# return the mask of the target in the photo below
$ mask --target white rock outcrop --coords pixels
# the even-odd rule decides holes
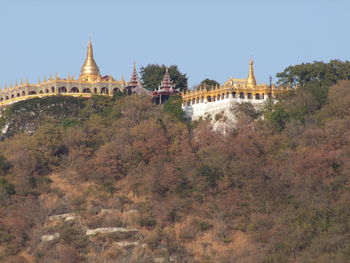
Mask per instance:
[[[140,243],[136,241],[121,241],[119,242],[115,242],[115,244],[121,247],[127,247],[136,246],[140,245]]]
[[[86,235],[93,235],[101,233],[106,233],[123,232],[136,232],[139,230],[130,228],[111,227],[105,227],[107,228],[88,229],[86,232]]]
[[[49,220],[52,221],[60,220],[65,221],[74,220],[78,218],[79,216],[74,213],[65,213],[67,214],[62,214],[49,216]]]
[[[55,234],[48,235],[44,235],[41,237],[41,241],[44,242],[46,242],[54,240],[58,238],[59,238],[60,234],[59,236],[59,233],[53,233]]]

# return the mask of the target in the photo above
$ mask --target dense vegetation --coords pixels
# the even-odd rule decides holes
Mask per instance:
[[[153,91],[158,88],[162,81],[167,67],[164,65],[150,64],[144,67],[141,67],[140,73],[140,77],[143,87],[151,91]],[[168,67],[168,72],[176,88],[180,90],[180,91],[184,91],[187,90],[188,86],[188,79],[186,74],[181,73],[176,65],[170,65],[172,66]]]
[[[60,103],[53,103],[52,98],[21,102],[5,110],[3,123],[24,123],[23,127],[18,126],[0,145],[0,259],[6,262],[30,262],[31,258],[38,262],[153,262],[158,254],[169,260],[169,255],[176,255],[180,262],[259,262],[264,263],[301,262],[350,262],[350,192],[349,181],[350,159],[350,81],[339,81],[321,92],[312,85],[305,85],[280,97],[278,103],[267,105],[263,118],[246,104],[237,112],[239,119],[236,127],[224,136],[213,131],[207,122],[188,123],[181,119],[180,99],[176,98],[163,106],[153,105],[148,98],[133,96],[109,98],[94,97],[87,101],[70,98],[57,98]],[[131,221],[141,232],[148,249],[114,249],[111,242],[120,236],[98,236],[90,243],[79,224],[48,225],[48,216],[72,211],[80,215],[84,224],[90,227],[123,226],[131,222],[108,216],[101,217],[98,212],[101,208],[134,209],[139,211]],[[40,241],[41,234],[59,232],[60,238],[46,243]],[[38,116],[30,120],[30,130],[25,130],[28,116]],[[18,114],[19,109],[27,114]]]

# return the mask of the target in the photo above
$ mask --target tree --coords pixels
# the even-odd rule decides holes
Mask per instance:
[[[293,86],[298,85],[305,88],[309,84],[317,84],[317,85],[329,87],[334,84],[339,80],[346,80],[350,79],[350,62],[348,61],[343,62],[339,60],[332,60],[328,63],[320,61],[315,61],[312,63],[304,63],[297,65],[287,67],[284,71],[276,74],[276,76],[279,80],[278,79],[278,83],[284,85],[289,85]]]
[[[164,65],[150,64],[145,67],[141,67],[140,76],[141,74],[141,80],[143,87],[149,90],[153,90],[157,89],[161,82],[166,71],[166,66]],[[180,89],[180,91],[186,90],[188,86],[187,81],[188,80],[186,74],[182,74],[178,69],[179,68],[175,65],[171,65],[168,69],[169,74],[172,80],[175,85],[175,87]]]
[[[164,111],[174,117],[175,119],[180,120],[182,119],[184,113],[182,109],[182,97],[177,95],[175,96],[171,96],[168,101],[164,104]]]
[[[220,85],[219,82],[215,81],[217,80],[212,80],[207,78],[203,80],[200,84],[201,87],[201,85],[214,86],[218,86]]]
[[[2,175],[6,175],[10,169],[11,168],[11,164],[8,161],[4,156],[0,155],[0,176]]]
[[[312,113],[320,109],[326,104],[329,88],[340,80],[350,80],[350,62],[348,61],[331,60],[331,61],[327,63],[320,61],[315,61],[312,63],[304,63],[297,65],[287,67],[284,71],[276,74],[278,80],[278,84],[294,87],[298,86],[298,89],[284,93],[278,96],[278,103],[271,107],[272,112],[268,113],[266,117],[273,123],[277,131],[281,131],[285,126],[288,120],[304,123],[308,116]]]

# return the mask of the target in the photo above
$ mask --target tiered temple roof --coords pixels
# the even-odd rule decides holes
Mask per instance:
[[[136,64],[134,61],[134,66],[132,74],[130,80],[128,84],[128,87],[134,88],[142,86],[141,85],[141,84],[139,80],[136,68]]]

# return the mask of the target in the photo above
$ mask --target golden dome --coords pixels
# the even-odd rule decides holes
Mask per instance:
[[[81,73],[79,79],[89,81],[94,80],[98,79],[97,78],[100,74],[99,69],[93,57],[93,49],[91,41],[89,39],[87,50],[87,55],[84,63],[82,67],[81,68]]]
[[[257,84],[256,81],[254,74],[253,63],[255,62],[251,59],[249,63],[249,72],[246,84],[247,88],[255,88]]]

